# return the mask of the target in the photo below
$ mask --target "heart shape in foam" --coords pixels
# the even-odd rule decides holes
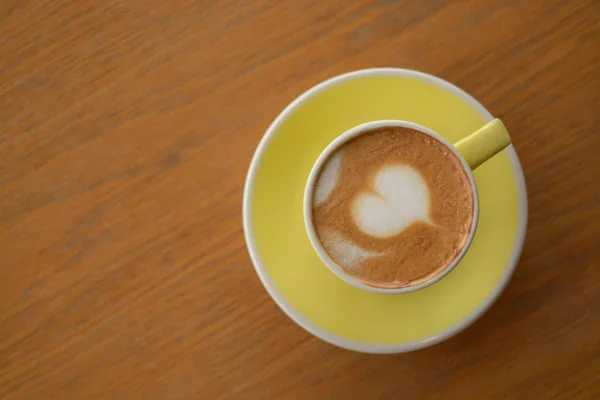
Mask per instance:
[[[398,234],[408,226],[418,220],[432,224],[429,214],[429,207],[430,197],[428,185],[418,171],[408,165],[390,165],[382,168],[377,174],[374,181],[374,192],[363,191],[357,195],[352,206],[352,215],[355,223],[363,232],[374,237],[385,238]]]

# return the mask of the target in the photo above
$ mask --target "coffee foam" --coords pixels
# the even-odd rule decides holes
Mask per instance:
[[[383,255],[385,252],[372,252],[361,248],[338,232],[327,228],[319,230],[319,235],[322,240],[328,243],[328,252],[333,259],[337,262],[345,266],[345,268],[353,273],[358,274],[360,271],[360,267],[361,263],[367,260]]]
[[[314,197],[313,201],[314,205],[319,205],[325,202],[332,192],[338,179],[342,152],[338,151],[333,156],[329,158],[324,166],[320,175],[319,181],[315,188]]]
[[[369,285],[384,288],[397,288],[415,285],[431,279],[446,269],[464,247],[470,232],[474,209],[473,192],[470,181],[459,159],[441,142],[423,133],[405,128],[389,127],[364,133],[344,144],[325,162],[315,184],[313,199],[313,222],[323,248],[342,270]]]

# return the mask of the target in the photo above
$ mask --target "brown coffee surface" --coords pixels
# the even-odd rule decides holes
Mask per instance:
[[[471,230],[474,211],[474,197],[470,181],[460,161],[446,145],[428,135],[415,130],[399,127],[388,127],[369,131],[345,143],[328,159],[317,180],[317,187],[331,176],[324,177],[328,163],[332,165],[337,157],[335,183],[325,199],[313,197],[313,222],[323,247],[328,254],[344,272],[371,286],[385,288],[400,288],[416,285],[431,279],[445,270],[459,254],[465,245]],[[383,237],[367,233],[358,226],[355,214],[357,199],[367,193],[382,199],[386,205],[393,206],[393,200],[378,191],[377,178],[383,170],[390,167],[417,172],[423,183],[421,189],[428,193],[429,203],[425,202],[428,218],[415,220],[407,224],[399,232]],[[394,187],[401,193],[412,188]],[[399,213],[403,212],[402,207],[396,207]]]

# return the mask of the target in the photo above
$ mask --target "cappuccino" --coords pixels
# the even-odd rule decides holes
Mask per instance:
[[[388,289],[403,288],[418,285],[436,277],[452,264],[468,241],[474,217],[474,195],[470,180],[459,158],[442,142],[417,130],[401,127],[386,127],[365,132],[340,146],[326,161],[320,171],[314,187],[312,201],[312,222],[322,247],[343,272],[372,287]]]

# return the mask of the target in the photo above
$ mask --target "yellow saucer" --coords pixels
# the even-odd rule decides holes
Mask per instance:
[[[244,196],[244,228],[248,249],[257,272],[266,289],[281,308],[297,323],[316,336],[335,345],[358,351],[377,353],[390,353],[408,351],[438,343],[468,326],[489,308],[505,287],[517,263],[525,237],[527,214],[527,199],[522,169],[512,145],[474,171],[480,199],[479,225],[472,245],[459,265],[446,277],[429,287],[412,293],[395,295],[379,294],[360,290],[339,279],[321,262],[310,244],[303,221],[303,193],[311,167],[328,143],[350,128],[369,121],[391,119],[410,121],[428,127],[454,143],[483,125],[493,118],[484,107],[462,90],[439,78],[413,71],[397,69],[370,69],[345,74],[321,83],[300,96],[281,113],[269,128],[254,155],[247,178]]]

